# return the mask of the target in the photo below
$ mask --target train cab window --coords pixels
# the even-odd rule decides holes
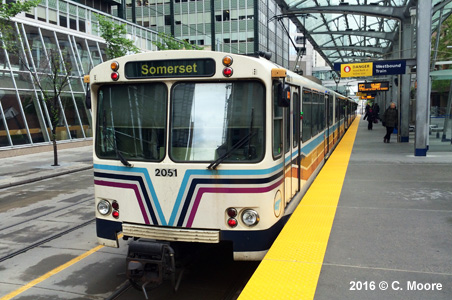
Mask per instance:
[[[164,158],[165,152],[167,93],[167,86],[161,83],[146,84],[105,85],[100,88],[98,96],[96,135],[96,153],[99,158],[108,159],[120,159],[144,161],[160,161]]]
[[[282,152],[282,146],[283,142],[282,141],[283,107],[278,105],[278,96],[279,90],[277,84],[274,84],[273,87],[273,139],[273,155],[275,158],[280,156]]]
[[[242,81],[238,82],[186,83],[178,83],[174,85],[171,93],[170,146],[169,152],[172,159],[179,162],[204,161],[203,162],[213,161],[223,157],[222,162],[228,163],[257,162],[263,159],[264,151],[264,136],[265,94],[264,85],[256,81]]]
[[[302,104],[303,117],[302,126],[302,139],[304,142],[309,140],[312,136],[311,130],[312,124],[311,112],[312,104],[312,93],[311,91],[307,89],[303,89]]]

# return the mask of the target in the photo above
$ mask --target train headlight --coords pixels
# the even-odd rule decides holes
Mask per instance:
[[[98,212],[102,215],[106,215],[110,212],[111,206],[109,202],[105,200],[100,200],[97,206],[97,208]]]
[[[250,209],[246,209],[245,212],[244,210],[241,217],[244,224],[250,227],[254,226],[258,223],[260,219],[258,213],[254,210]]]

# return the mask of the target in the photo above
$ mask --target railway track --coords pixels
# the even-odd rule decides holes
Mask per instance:
[[[3,225],[0,229],[0,236],[7,238],[13,247],[5,248],[0,258],[0,264],[11,265],[19,264],[20,274],[26,278],[35,278],[42,275],[47,269],[32,275],[29,270],[38,270],[37,266],[52,259],[58,259],[77,248],[76,244],[80,243],[77,231],[91,233],[95,218],[87,218],[90,204],[93,200],[92,195],[82,191],[70,189],[57,182],[50,186],[45,186],[46,191],[54,189],[55,199],[43,196],[42,200],[31,201],[29,206],[19,205],[13,213],[2,213],[9,218],[3,218]],[[171,299],[177,300],[190,298],[228,300],[236,300],[257,265],[249,262],[233,262],[230,257],[230,250],[221,250],[213,245],[198,251],[198,247],[184,250],[188,255],[188,262],[184,261],[179,267],[185,269],[178,292],[174,293],[169,282],[163,284],[147,291],[150,300]],[[91,292],[87,289],[85,296],[90,299],[107,299],[111,300],[140,299],[145,299],[143,292],[136,289],[130,284],[122,270],[125,266],[125,243],[120,249],[105,251],[97,256],[93,255],[86,262],[72,266],[62,277],[77,278],[83,281],[76,284],[90,286],[91,282],[98,280],[105,286],[98,291]],[[43,185],[36,183],[24,184],[20,190],[13,191],[6,196],[15,203],[14,197],[36,197],[36,191],[40,191]],[[49,293],[54,293],[64,298],[64,292],[68,291],[72,295],[80,295],[80,290],[65,287],[59,284],[48,286],[43,283],[38,290]],[[2,275],[4,283],[21,284],[15,277],[7,277],[8,272]],[[34,232],[34,228],[44,224],[48,230]],[[73,209],[84,208],[71,219]],[[57,245],[63,244],[62,252],[52,241],[60,239]],[[83,238],[93,241],[95,236],[87,236],[83,233]],[[44,235],[38,240],[33,240],[33,236],[37,237],[40,233]],[[111,268],[111,272],[102,272],[102,268],[107,269]],[[49,245],[53,245],[49,249],[51,254],[45,254]],[[53,277],[56,282],[62,281],[57,277]],[[92,270],[100,263],[97,271]],[[85,240],[86,245],[94,244]],[[77,185],[85,186],[85,181]],[[111,258],[117,259],[113,264]],[[23,238],[30,236],[29,241]],[[92,278],[84,281],[83,278]],[[72,285],[73,280],[68,280]],[[85,266],[90,269],[84,270]],[[240,268],[240,272],[235,271]],[[7,241],[6,246],[10,245]]]
[[[125,294],[128,290],[132,288],[132,286],[128,280],[127,280],[120,286],[118,290],[117,290],[105,299],[106,300],[115,300],[120,299],[121,296]]]
[[[165,281],[162,285],[147,290],[148,300],[165,300],[169,299],[176,300],[193,299],[226,300],[236,300],[257,267],[259,262],[242,262],[232,261],[230,257],[224,255],[223,248],[214,246],[200,251],[189,254],[189,259],[184,259],[183,267],[178,263],[179,266],[177,274],[184,270],[178,291],[174,292],[169,281]],[[116,288],[116,290],[105,299],[109,300],[146,299],[144,293],[136,289],[127,281]]]
[[[0,232],[21,225],[23,225],[32,221],[34,221],[46,216],[48,216],[61,211],[68,210],[68,207],[60,207],[62,208],[55,209],[34,217],[32,217],[24,221],[18,222],[14,224],[10,225],[0,228]],[[85,199],[77,202],[74,202],[74,205],[77,205],[85,203],[91,201],[93,201],[93,196],[91,195],[85,195],[87,196],[82,198]],[[69,202],[70,200],[75,198],[79,198],[79,196],[73,196],[75,197],[68,198],[63,201]]]
[[[9,254],[2,257],[0,257],[0,262],[2,262],[33,249],[38,247],[51,241],[61,237],[81,228],[86,226],[94,222],[95,221],[94,217],[93,219],[89,221],[73,227],[67,230],[61,232],[57,234],[51,236],[47,238],[23,248],[15,251]]]

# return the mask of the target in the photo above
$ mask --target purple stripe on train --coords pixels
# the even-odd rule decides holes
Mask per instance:
[[[199,188],[198,192],[195,199],[189,218],[187,222],[187,226],[189,229],[192,225],[200,203],[202,197],[204,193],[259,193],[263,193],[271,191],[277,187],[282,184],[283,180],[279,180],[279,181],[270,186],[266,187],[252,188],[225,188],[211,187]]]
[[[137,197],[140,208],[141,211],[145,222],[145,224],[150,224],[145,207],[144,208],[143,200],[136,184],[129,184],[114,182],[110,182],[99,180],[95,180],[94,183],[96,185],[112,187],[128,189],[132,189]]]

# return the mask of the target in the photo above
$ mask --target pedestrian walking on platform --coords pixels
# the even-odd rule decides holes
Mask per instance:
[[[368,130],[372,130],[373,128],[373,124],[375,120],[375,113],[374,111],[370,106],[368,110],[367,110],[365,115],[363,119],[368,121]]]
[[[386,134],[384,137],[384,143],[389,143],[390,141],[391,134],[393,133],[395,127],[396,129],[398,125],[398,112],[396,106],[396,105],[393,101],[384,113],[382,121],[384,126],[386,127]]]
[[[374,110],[375,118],[376,120],[380,120],[380,114],[379,116],[380,108],[378,104],[378,103],[375,102],[372,106],[373,112]]]

